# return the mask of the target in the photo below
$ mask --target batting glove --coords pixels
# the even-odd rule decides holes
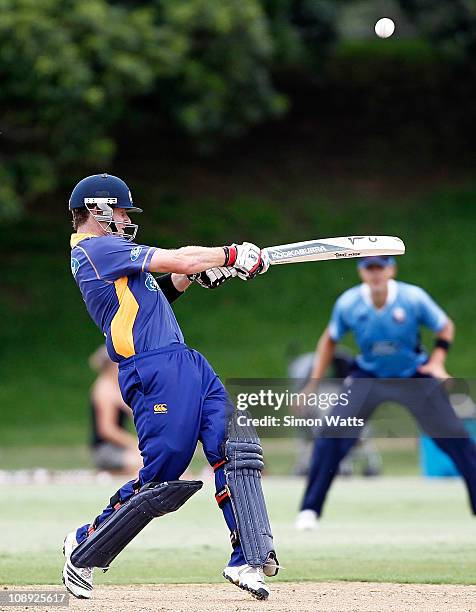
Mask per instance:
[[[188,275],[189,280],[197,282],[201,286],[207,289],[215,289],[224,283],[237,275],[237,271],[235,268],[219,267],[215,267],[199,273]]]
[[[269,258],[267,253],[252,243],[245,242],[240,245],[234,244],[228,247],[224,247],[225,253],[225,266],[235,268],[237,272],[237,276],[243,280],[248,280],[255,277],[256,275],[265,273],[269,267]]]

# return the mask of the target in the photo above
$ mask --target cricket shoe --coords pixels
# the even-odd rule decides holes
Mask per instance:
[[[258,600],[266,600],[270,594],[270,590],[265,581],[263,570],[261,567],[252,567],[247,564],[239,566],[226,566],[223,572],[223,575],[226,579],[240,588],[249,592]]]
[[[318,516],[314,510],[310,509],[306,509],[299,512],[294,525],[296,530],[304,531],[309,530],[314,530],[318,529],[319,525]]]
[[[71,563],[70,558],[73,551],[78,545],[74,532],[70,532],[65,538],[63,548],[63,553],[65,557],[65,562],[62,574],[62,580],[67,590],[74,596],[81,599],[88,599],[92,597],[93,583],[93,568],[88,567],[84,568],[77,568]]]

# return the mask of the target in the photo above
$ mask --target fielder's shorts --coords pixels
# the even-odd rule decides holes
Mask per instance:
[[[369,419],[376,407],[384,402],[392,401],[406,406],[415,418],[420,426],[453,461],[464,479],[468,490],[472,512],[476,515],[476,445],[470,438],[462,423],[455,413],[441,382],[427,375],[417,373],[412,377],[404,379],[379,379],[355,366],[345,380],[343,388],[347,396],[347,402],[342,401],[332,410],[332,416],[346,420],[356,418]],[[362,427],[352,421],[350,425],[343,426],[337,424],[323,428],[315,441],[310,466],[306,491],[300,509],[311,509],[321,516],[327,493],[338,470],[339,462],[343,459],[362,433]]]

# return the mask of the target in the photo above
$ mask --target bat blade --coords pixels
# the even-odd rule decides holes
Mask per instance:
[[[401,255],[405,253],[405,244],[400,238],[389,236],[346,236],[348,237],[327,238],[267,247],[265,249],[270,259],[270,263],[274,265],[316,261],[342,259],[384,255]]]

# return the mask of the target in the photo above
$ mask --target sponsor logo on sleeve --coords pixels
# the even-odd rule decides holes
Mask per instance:
[[[76,275],[80,266],[80,262],[75,258],[72,257],[71,260],[71,271],[73,275],[73,277],[76,277]]]
[[[134,262],[137,260],[143,248],[142,246],[136,246],[131,250],[130,257],[131,261]]]

